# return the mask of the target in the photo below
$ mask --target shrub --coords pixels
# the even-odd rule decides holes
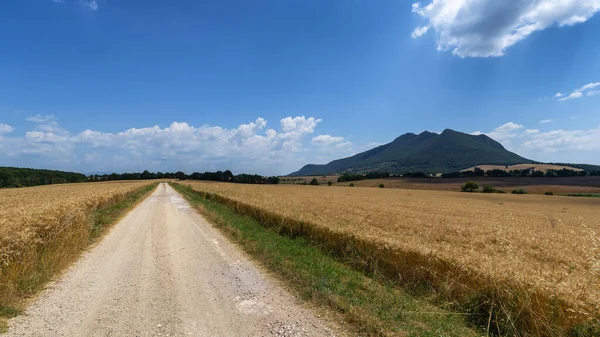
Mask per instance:
[[[384,188],[385,187],[384,184],[380,184],[378,185],[380,188]]]
[[[551,191],[548,191],[543,194],[547,195],[553,195],[555,194]]]
[[[482,194],[483,193],[493,193],[497,191],[491,186],[483,186]]]
[[[333,183],[330,181],[329,180],[327,184],[329,185],[327,186],[332,186]]]
[[[478,189],[479,189],[479,185],[477,183],[470,181],[461,186],[461,191],[466,192],[472,192]]]
[[[350,183],[349,185],[350,187],[354,187],[354,183]]]
[[[527,191],[525,189],[519,188],[521,189],[516,189],[511,192],[513,194],[527,194]]]
[[[314,178],[310,181],[310,185],[319,185],[319,183],[316,178]]]

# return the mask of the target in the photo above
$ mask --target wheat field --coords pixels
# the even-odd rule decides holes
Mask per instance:
[[[95,221],[94,217],[98,216],[94,211],[123,199],[128,195],[152,183],[151,181],[138,181],[134,182],[113,182],[49,185],[16,189],[0,189],[0,305],[14,303],[18,293],[26,293],[45,281],[55,272],[62,268],[75,258],[84,247],[88,245]]]
[[[561,335],[577,324],[600,315],[600,199],[551,196],[467,193],[436,191],[288,185],[250,185],[185,181],[195,190],[202,191],[247,213],[281,227],[302,227],[299,231],[331,241],[340,240],[342,245],[355,240],[363,259],[374,259],[381,269],[392,269],[399,282],[406,284],[427,284],[449,301],[458,301],[461,308],[473,307],[471,302],[476,301],[475,307],[490,313],[490,318],[484,315],[489,324],[491,317],[517,332],[524,331],[523,335]]]

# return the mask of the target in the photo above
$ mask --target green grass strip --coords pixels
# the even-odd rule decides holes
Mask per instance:
[[[188,187],[177,184],[171,185],[228,236],[236,242],[248,253],[271,271],[278,278],[285,281],[301,298],[309,302],[332,309],[343,317],[359,335],[380,336],[473,336],[480,335],[467,325],[464,315],[443,310],[425,301],[412,297],[396,287],[379,282],[341,263],[311,244],[303,237],[292,238],[280,235],[269,229],[264,227],[255,219],[237,213],[231,208],[219,203],[205,199]]]

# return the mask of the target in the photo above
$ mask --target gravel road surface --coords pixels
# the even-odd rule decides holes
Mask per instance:
[[[170,186],[164,183],[109,231],[100,243],[91,249],[58,280],[49,285],[22,315],[9,321],[9,331],[5,336],[328,336],[340,334],[332,326],[298,304],[296,299],[272,280],[202,217]]]

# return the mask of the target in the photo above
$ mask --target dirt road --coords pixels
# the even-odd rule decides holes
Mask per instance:
[[[167,184],[161,184],[154,193],[134,209],[108,233],[102,242],[89,251],[56,282],[43,292],[23,315],[10,320],[8,336],[326,336],[334,335],[333,330],[308,310],[301,308],[290,294],[272,281],[189,206],[187,202]]]

